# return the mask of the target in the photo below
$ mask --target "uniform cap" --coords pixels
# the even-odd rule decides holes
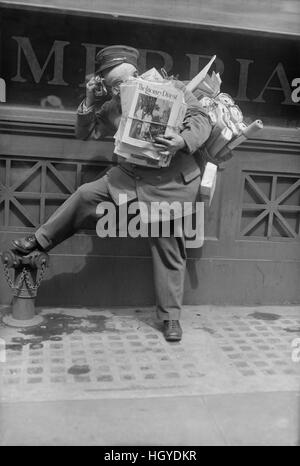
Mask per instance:
[[[139,54],[138,50],[132,47],[121,45],[116,45],[103,48],[96,56],[96,62],[98,65],[97,73],[100,73],[104,71],[119,65],[123,63],[127,63],[131,64],[136,67],[138,62]]]

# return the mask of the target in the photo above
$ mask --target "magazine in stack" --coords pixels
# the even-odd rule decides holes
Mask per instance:
[[[162,155],[159,148],[155,147],[156,138],[160,136],[169,136],[175,133],[179,133],[183,123],[187,107],[185,103],[184,95],[183,91],[175,87],[172,81],[164,79],[156,69],[152,69],[137,78],[133,78],[121,85],[120,92],[122,111],[122,118],[117,132],[115,136],[115,153],[127,162],[148,167],[166,167],[170,164],[171,156]]]

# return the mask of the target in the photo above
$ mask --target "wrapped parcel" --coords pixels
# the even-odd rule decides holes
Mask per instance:
[[[244,121],[243,113],[232,97],[229,94],[221,92],[221,79],[219,74],[214,72],[210,76],[208,73],[210,68],[216,57],[214,55],[210,61],[191,82],[187,84],[187,89],[194,93],[205,113],[209,116],[212,127],[212,131],[202,150],[206,163],[201,183],[201,189],[202,199],[209,205],[211,204],[216,187],[217,173],[217,168],[219,164],[229,159],[233,156],[233,150],[263,127],[261,120],[257,120],[248,125]]]
[[[209,117],[213,128],[210,136],[205,145],[205,150],[208,160],[218,164],[227,160],[232,157],[232,150],[242,143],[248,138],[253,136],[257,131],[263,128],[262,120],[256,120],[248,126],[244,121],[244,117],[242,111],[229,94],[221,92],[221,79],[219,74],[213,71],[211,75],[207,74],[216,57],[215,55],[198,75],[187,85],[187,89],[194,93],[203,109]]]

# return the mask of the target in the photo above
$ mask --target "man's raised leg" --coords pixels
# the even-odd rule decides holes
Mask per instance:
[[[48,221],[37,230],[35,234],[22,239],[13,241],[13,248],[23,254],[27,254],[36,249],[50,250],[56,245],[62,242],[74,234],[81,229],[85,228],[92,225],[96,227],[97,218],[96,211],[97,205],[102,201],[111,200],[107,186],[107,177],[105,176],[98,180],[83,185],[76,190],[57,210],[48,220]]]

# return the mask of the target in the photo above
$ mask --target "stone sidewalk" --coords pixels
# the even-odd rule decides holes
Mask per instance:
[[[184,336],[182,343],[166,343],[152,309],[43,309],[41,313],[45,320],[41,327],[34,329],[12,329],[4,326],[0,327],[0,337],[6,341],[6,363],[0,363],[1,379],[1,444],[34,444],[163,445],[257,445],[295,445],[299,443],[299,411],[300,363],[292,360],[293,342],[300,337],[300,307],[276,307],[242,308],[203,306],[186,306],[182,321]],[[17,423],[16,419],[25,419],[24,423]]]

